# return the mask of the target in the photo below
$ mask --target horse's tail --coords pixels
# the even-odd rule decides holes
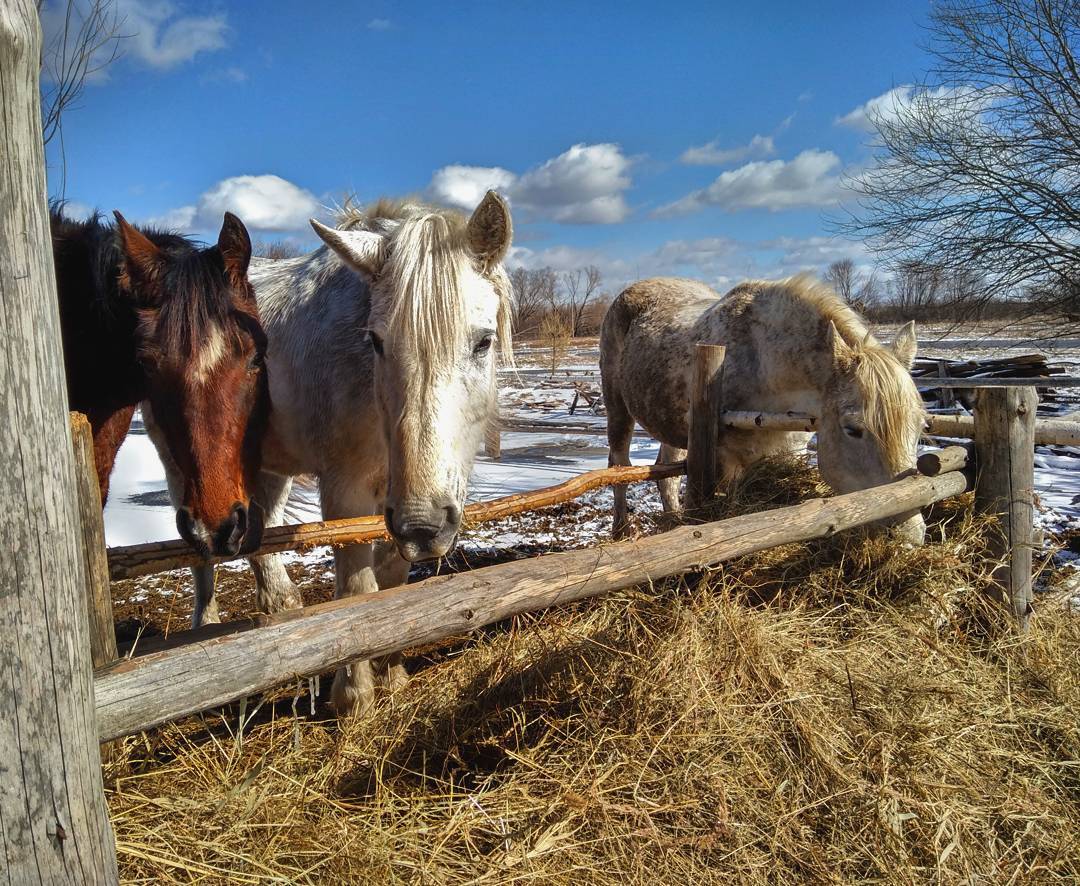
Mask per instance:
[[[606,313],[602,324],[600,338],[600,361],[602,388],[607,420],[607,433],[609,445],[609,464],[629,464],[628,459],[622,460],[619,455],[628,451],[634,425],[634,420],[622,394],[621,374],[624,342],[632,321],[632,313],[626,300],[624,291],[614,300]]]

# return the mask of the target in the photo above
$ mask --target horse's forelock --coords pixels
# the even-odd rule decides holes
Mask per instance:
[[[395,340],[406,342],[422,374],[453,365],[466,345],[469,335],[466,293],[463,285],[467,271],[477,269],[466,240],[466,218],[456,211],[434,208],[407,201],[381,201],[367,211],[348,210],[338,219],[341,228],[370,230],[382,233],[388,238],[387,258],[379,276],[390,285],[377,288],[393,301],[382,308],[389,335]],[[480,275],[492,284],[499,302],[497,317],[498,351],[504,360],[512,360],[510,325],[510,281],[503,267],[497,266]]]
[[[853,365],[855,379],[863,397],[863,420],[867,429],[879,442],[888,464],[897,471],[909,465],[912,457],[910,442],[912,434],[922,427],[925,417],[925,407],[907,370],[890,350],[875,341],[857,348]]]

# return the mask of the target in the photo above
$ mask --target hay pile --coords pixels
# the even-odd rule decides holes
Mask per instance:
[[[939,507],[931,535],[943,541],[912,551],[883,540],[849,537],[770,550],[701,575],[519,619],[415,661],[411,686],[363,720],[343,726],[288,716],[290,701],[266,706],[241,733],[239,708],[126,741],[126,760],[110,768],[108,782],[122,874],[127,882],[510,883],[1042,882],[1080,879],[1080,617],[1044,605],[1022,644],[997,629],[978,592],[986,578],[973,567],[985,533],[960,502]],[[753,507],[812,490],[816,481],[805,469],[758,475],[736,496]]]

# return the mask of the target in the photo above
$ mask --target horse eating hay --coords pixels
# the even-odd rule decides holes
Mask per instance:
[[[511,219],[505,201],[490,191],[470,217],[414,203],[381,201],[367,211],[345,210],[336,230],[311,222],[327,246],[294,260],[254,260],[251,275],[269,340],[268,364],[274,409],[266,440],[259,494],[271,526],[281,521],[293,476],[310,473],[318,479],[324,520],[383,513],[400,555],[391,550],[380,569],[379,583],[383,588],[406,580],[409,562],[441,556],[451,550],[460,526],[468,477],[482,435],[496,407],[496,353],[510,354],[510,284],[501,263],[511,243]],[[259,608],[268,612],[300,606],[300,598],[278,555],[253,558]],[[335,548],[335,597],[370,590],[371,544]],[[331,697],[340,714],[371,703],[375,686],[371,663],[361,662],[339,670]],[[196,588],[195,625],[217,620],[212,566],[193,568]],[[379,680],[390,687],[405,678],[399,661],[379,668]]]
[[[601,374],[608,419],[609,465],[627,465],[635,420],[661,443],[658,464],[685,458],[688,434],[689,394],[696,342],[726,345],[724,380],[725,409],[808,413],[818,416],[818,465],[824,478],[836,492],[848,492],[886,483],[914,468],[917,444],[926,420],[922,402],[909,371],[918,348],[913,322],[903,327],[890,347],[877,342],[858,315],[827,287],[804,275],[776,282],[752,281],[741,284],[722,297],[700,282],[674,278],[653,278],[634,283],[616,298],[604,318],[600,340]],[[724,429],[719,449],[720,476],[728,482],[761,457],[802,448],[810,435],[799,432]],[[903,536],[920,544],[925,530],[919,512],[898,518]],[[622,535],[627,529],[626,491],[624,486],[615,486],[614,532]],[[678,509],[678,478],[658,481],[665,512]]]
[[[87,414],[93,434],[95,464],[103,506],[107,498],[111,470],[136,408],[141,404],[147,428],[163,461],[172,465],[169,474],[179,533],[201,554],[233,555],[244,545],[257,546],[261,537],[261,511],[250,503],[249,488],[258,473],[262,439],[270,406],[266,375],[262,363],[266,342],[247,272],[252,244],[239,218],[226,212],[217,245],[205,249],[178,235],[134,228],[117,211],[115,228],[104,224],[96,216],[86,221],[69,220],[56,205],[50,215],[70,409]]]

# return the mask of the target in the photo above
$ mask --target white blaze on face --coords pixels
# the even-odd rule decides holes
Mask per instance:
[[[423,407],[427,414],[420,419],[431,432],[425,435],[429,451],[416,454],[419,462],[425,463],[430,471],[417,472],[417,477],[425,474],[442,488],[431,492],[452,497],[462,504],[476,452],[495,403],[495,343],[483,354],[474,353],[475,346],[486,336],[496,336],[499,307],[499,297],[490,281],[469,267],[464,270],[460,283],[465,310],[465,340],[458,351],[454,364],[436,375]]]
[[[225,334],[219,326],[212,326],[201,342],[191,370],[191,377],[200,384],[205,384],[209,379],[214,369],[225,357],[227,353],[227,344]]]

